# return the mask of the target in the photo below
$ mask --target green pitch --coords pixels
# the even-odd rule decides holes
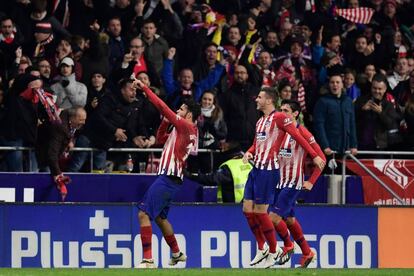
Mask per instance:
[[[23,276],[35,276],[39,275],[61,276],[65,275],[88,276],[115,275],[123,276],[136,275],[144,276],[145,275],[168,276],[196,276],[215,275],[223,276],[242,275],[250,276],[259,275],[268,275],[270,274],[286,276],[290,275],[301,276],[305,276],[309,275],[314,276],[334,276],[341,275],[364,276],[368,275],[377,276],[414,275],[414,269],[272,269],[268,270],[260,269],[157,269],[153,270],[123,269],[0,269],[0,276],[16,275]]]

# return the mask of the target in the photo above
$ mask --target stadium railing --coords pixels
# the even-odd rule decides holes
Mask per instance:
[[[162,148],[143,148],[145,149],[137,148],[109,148],[106,152],[114,152],[135,153],[133,152],[140,153],[147,153],[162,152]],[[93,172],[93,153],[100,150],[99,149],[90,147],[75,147],[70,150],[73,151],[86,151],[91,153],[89,157],[90,159],[90,171]],[[34,147],[11,146],[0,146],[0,152],[5,151],[26,151],[30,152],[34,151]],[[210,166],[213,170],[214,164],[214,153],[220,153],[220,150],[208,149],[197,149],[197,153],[210,154]],[[149,158],[151,166],[153,165],[153,158]],[[31,160],[29,157],[29,168],[31,168]]]

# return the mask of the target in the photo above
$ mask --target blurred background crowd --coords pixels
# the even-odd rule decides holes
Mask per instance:
[[[107,152],[109,148],[141,148],[158,147],[155,136],[161,120],[158,110],[130,83],[131,74],[149,86],[173,109],[177,109],[185,98],[192,97],[202,105],[202,113],[197,122],[199,129],[199,149],[246,150],[254,139],[256,122],[260,115],[256,108],[255,98],[262,86],[274,87],[280,96],[276,106],[285,98],[299,101],[302,113],[300,119],[312,132],[326,155],[347,150],[414,150],[414,2],[409,0],[279,0],[11,0],[0,2],[0,146],[26,146],[35,148],[34,152],[0,151],[0,171],[33,171],[50,169],[58,174],[60,169],[51,167],[50,156],[55,156],[60,168],[71,172],[90,170],[90,152],[68,152],[72,146],[97,148],[93,155],[93,168],[97,170],[142,170],[141,166],[127,167],[132,162],[141,163],[158,156],[146,153],[125,153]],[[209,155],[200,154],[189,159],[192,171],[211,171]]]

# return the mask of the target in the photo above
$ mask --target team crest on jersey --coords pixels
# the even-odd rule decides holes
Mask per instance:
[[[294,145],[296,144],[296,140],[294,140],[291,136],[289,139],[289,144]]]
[[[265,127],[269,127],[271,123],[270,121],[266,121],[265,123]]]
[[[262,131],[264,132],[257,132],[256,135],[256,140],[258,141],[262,141],[266,140],[267,137],[266,132]]]
[[[281,148],[279,152],[279,157],[287,158],[291,158],[292,156],[292,154],[291,149],[283,148]]]

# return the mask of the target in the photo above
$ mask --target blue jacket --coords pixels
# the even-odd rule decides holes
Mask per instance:
[[[161,76],[167,96],[171,100],[173,105],[175,106],[178,104],[180,96],[181,84],[173,78],[173,60],[165,59],[164,64],[162,71]],[[195,88],[193,92],[194,101],[199,102],[204,91],[212,89],[219,81],[225,69],[223,65],[217,64],[213,70],[208,74],[206,78],[199,81],[193,84]]]
[[[339,98],[331,94],[326,95],[321,97],[317,102],[314,109],[314,133],[317,140],[322,149],[330,148],[335,151],[342,153],[348,149],[357,147],[356,129],[354,107],[351,99],[343,93]]]

